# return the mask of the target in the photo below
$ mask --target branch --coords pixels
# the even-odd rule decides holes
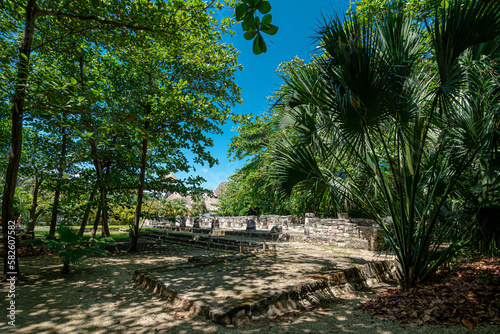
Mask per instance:
[[[114,21],[100,18],[94,15],[86,16],[69,14],[65,13],[61,13],[58,11],[51,11],[39,10],[35,13],[35,17],[48,16],[59,18],[67,18],[76,20],[81,21],[85,21],[96,22],[102,25],[106,25],[111,26],[117,28],[125,28],[136,31],[143,31],[148,32],[153,34],[157,34],[160,32],[164,33],[168,31],[161,29],[157,30],[144,26],[136,25],[128,23]]]
[[[46,209],[40,209],[35,215],[34,220],[36,221],[39,217],[45,210]]]
[[[64,3],[63,7],[60,8],[58,12],[60,13],[60,12],[68,7],[74,0],[67,0],[65,4]]]
[[[74,34],[78,34],[87,30],[91,30],[98,27],[87,27],[77,30],[71,30],[67,33],[63,35],[56,38],[52,39],[37,46],[32,48],[32,51],[34,51],[40,48],[53,42],[55,42],[66,37]]]

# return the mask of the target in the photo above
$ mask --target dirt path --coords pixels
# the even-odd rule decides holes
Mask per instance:
[[[53,256],[42,256],[21,259],[21,269],[31,281],[16,283],[16,328],[6,325],[6,317],[1,316],[0,333],[261,333],[329,333],[337,331],[347,333],[463,333],[464,327],[447,329],[424,326],[420,327],[408,326],[404,329],[397,324],[381,320],[375,320],[353,307],[361,300],[376,296],[369,291],[356,295],[347,295],[330,304],[304,311],[296,315],[283,315],[279,317],[243,324],[237,328],[228,328],[206,321],[199,317],[189,317],[166,306],[163,299],[140,287],[130,280],[135,270],[152,268],[185,261],[189,257],[210,254],[206,250],[170,245],[165,246],[159,244],[144,253],[136,254],[112,254],[105,258],[94,258],[75,268],[71,275],[61,275],[59,259]],[[310,271],[340,263],[341,256],[337,252],[343,253],[345,258],[368,258],[374,254],[356,255],[357,251],[322,247],[318,246],[307,253],[302,249],[304,263],[311,263],[310,267],[300,265],[298,270]],[[0,310],[6,311],[7,305],[6,294],[9,287],[3,283]],[[476,328],[473,333],[496,333],[498,326]],[[294,263],[286,264],[284,257],[279,259],[280,266],[295,265]]]

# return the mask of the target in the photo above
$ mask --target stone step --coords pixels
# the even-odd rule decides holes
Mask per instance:
[[[330,237],[311,236],[301,235],[293,235],[293,234],[289,236],[289,241],[304,242],[315,244],[327,245],[331,246],[347,248],[366,249],[372,249],[369,240],[356,238]]]
[[[239,252],[256,252],[265,250],[276,249],[275,245],[269,245],[263,242],[259,242],[239,240],[226,239],[222,237],[215,237],[197,234],[188,234],[184,233],[160,231],[156,230],[146,230],[141,232],[141,237],[156,240],[160,240],[171,243],[195,247],[214,249],[220,249]]]

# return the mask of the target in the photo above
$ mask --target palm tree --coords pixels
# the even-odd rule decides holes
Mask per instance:
[[[449,260],[464,244],[452,238],[457,221],[443,218],[442,209],[460,177],[472,164],[492,134],[488,127],[498,107],[498,90],[491,89],[488,99],[480,98],[478,87],[492,75],[483,69],[497,58],[500,30],[500,2],[473,0],[469,1],[451,1],[448,8],[436,9],[434,17],[420,22],[404,12],[404,2],[395,1],[381,16],[379,21],[365,23],[355,15],[343,20],[338,17],[324,23],[318,32],[324,54],[307,69],[292,74],[286,80],[289,90],[283,99],[287,112],[286,123],[297,129],[295,139],[285,139],[274,148],[275,157],[272,175],[280,180],[284,195],[297,186],[305,187],[320,196],[338,199],[344,198],[361,207],[381,226],[399,262],[403,287],[408,287],[428,278],[439,266]],[[378,208],[371,194],[375,191],[383,199],[384,209]]]

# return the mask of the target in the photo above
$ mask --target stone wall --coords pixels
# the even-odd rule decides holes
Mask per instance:
[[[316,217],[312,214],[306,214],[306,217],[270,215],[254,216],[222,217],[178,217],[175,223],[168,222],[167,224],[178,227],[200,228],[211,229],[227,229],[262,232],[277,233],[281,234],[280,240],[298,241],[352,248],[368,249],[373,250],[377,249],[381,238],[381,229],[373,220],[367,219],[350,219],[340,214],[338,218],[322,218]],[[247,228],[249,221],[255,222],[255,228]],[[271,232],[272,227],[276,228]]]

